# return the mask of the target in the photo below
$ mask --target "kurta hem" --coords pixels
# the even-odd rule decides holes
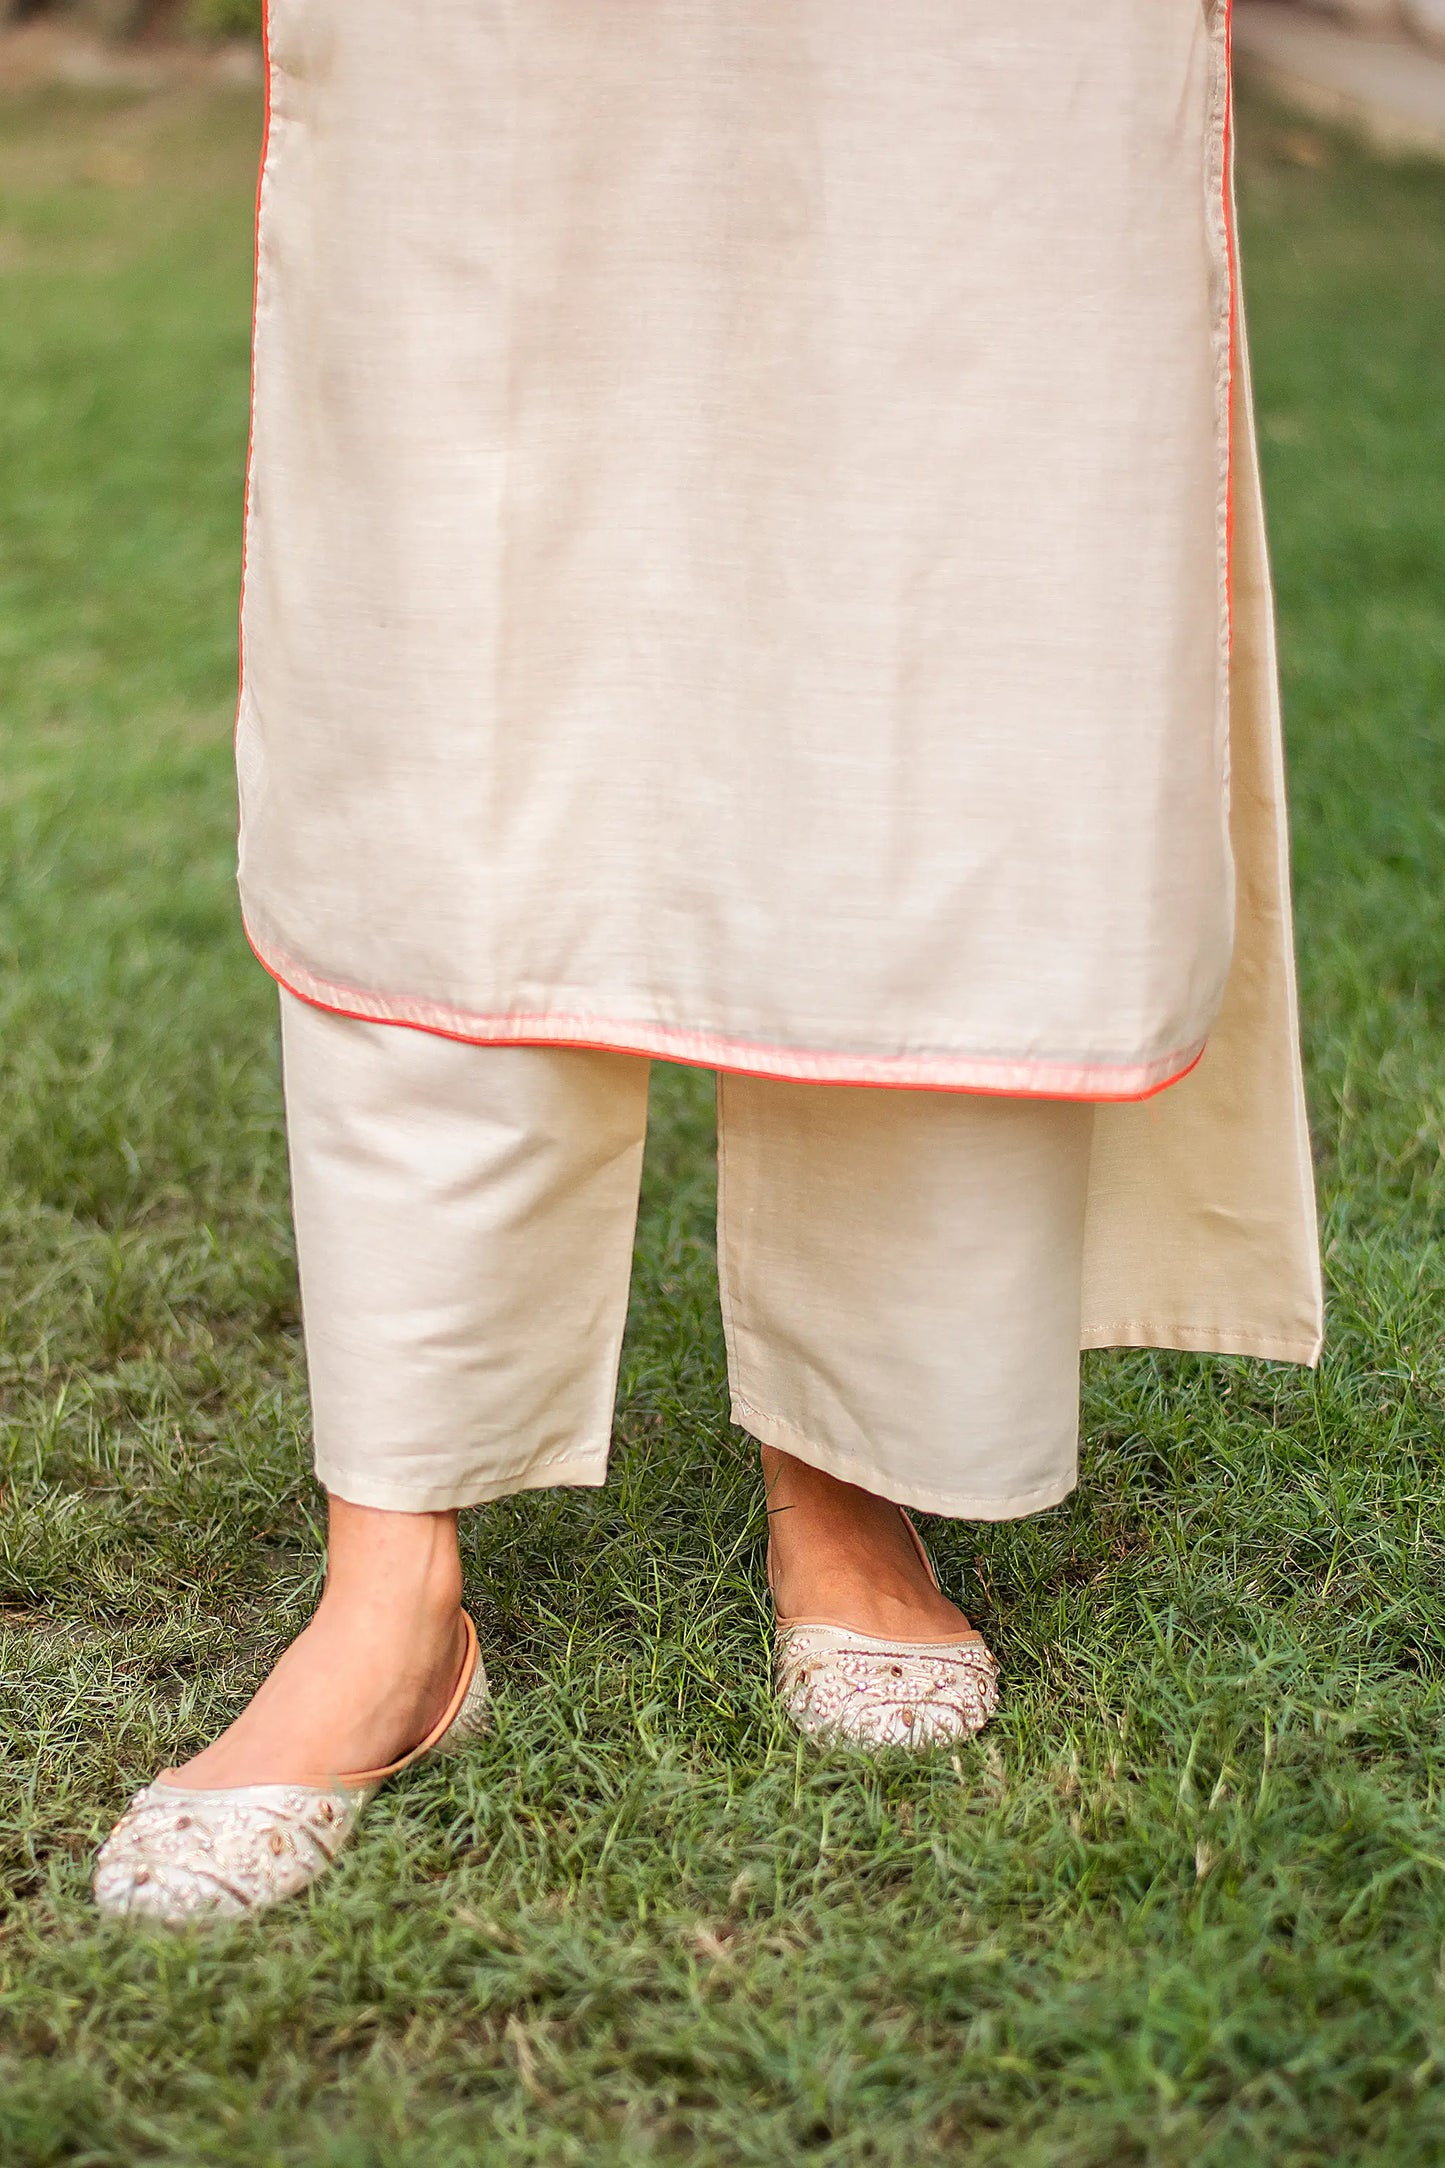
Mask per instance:
[[[327,980],[265,942],[243,913],[246,936],[259,961],[280,986],[311,1005],[357,1020],[402,1026],[469,1043],[492,1045],[557,1045],[621,1053],[785,1081],[864,1087],[935,1090],[1111,1103],[1146,1101],[1186,1077],[1202,1059],[1204,1043],[1146,1062],[1116,1065],[941,1052],[882,1055],[759,1044],[700,1029],[680,1028],[656,1020],[546,1011],[485,1016],[419,998],[377,993]]]
[[[1078,1485],[1076,1445],[1067,1475],[1030,1491],[1007,1496],[955,1493],[911,1483],[904,1484],[859,1457],[822,1444],[783,1419],[762,1413],[735,1392],[731,1402],[731,1420],[761,1443],[901,1506],[947,1518],[1000,1522],[1028,1517],[1061,1503]]]

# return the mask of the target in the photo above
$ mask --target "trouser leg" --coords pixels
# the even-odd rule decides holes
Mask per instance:
[[[1093,1115],[1090,1105],[957,1094],[821,1087],[728,1075],[719,1084],[719,1261],[735,1420],[765,1443],[898,1503],[958,1517],[1005,1520],[1055,1504],[1076,1482],[1083,1229]]]
[[[469,1046],[416,1030],[338,1017],[282,993],[283,1052],[293,1197],[318,1475],[328,1490],[356,1503],[412,1512],[462,1506],[527,1488],[604,1481],[628,1291],[646,1118],[648,1062],[631,1056],[571,1049]]]

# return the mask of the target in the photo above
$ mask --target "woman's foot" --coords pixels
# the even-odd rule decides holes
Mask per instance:
[[[968,1619],[938,1590],[897,1506],[765,1445],[762,1458],[768,1501],[772,1587],[778,1618],[831,1624],[882,1639],[903,1643],[956,1641],[972,1631]]]
[[[401,1513],[361,1507],[330,1498],[328,1568],[324,1593],[311,1622],[285,1652],[246,1708],[218,1739],[174,1773],[174,1781],[205,1789],[268,1783],[311,1782],[385,1767],[414,1748],[439,1720],[456,1686],[467,1647],[455,1513]]]
[[[978,1733],[997,1709],[997,1664],[962,1612],[942,1595],[908,1521],[898,1507],[771,1449],[763,1448],[770,1525],[770,1576],[776,1610],[775,1685],[782,1708],[801,1731],[867,1748],[919,1749],[961,1743]]]

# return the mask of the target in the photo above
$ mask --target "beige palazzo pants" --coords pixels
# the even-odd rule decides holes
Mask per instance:
[[[525,1488],[604,1482],[631,1261],[651,1065],[629,1054],[554,1047],[483,1047],[334,1015],[283,994],[283,1041],[297,1227],[319,1479],[353,1503],[410,1511],[466,1506]],[[734,1420],[761,1440],[875,1493],[921,1509],[982,1520],[1017,1517],[1056,1504],[1075,1484],[1082,1269],[1093,1107],[1018,1098],[824,1087],[727,1073],[719,1077],[719,1263]]]

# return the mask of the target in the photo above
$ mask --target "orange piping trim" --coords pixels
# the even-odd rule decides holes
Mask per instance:
[[[846,1066],[849,1056],[746,1044],[704,1033],[597,1018],[578,1018],[576,1031],[568,1018],[506,1016],[442,1021],[385,1013],[376,997],[321,981],[300,970],[295,977],[265,954],[243,916],[247,940],[263,968],[281,988],[309,1006],[354,1021],[410,1030],[464,1044],[480,1046],[552,1046],[585,1051],[613,1052],[773,1080],[835,1087],[945,1092],[969,1096],[1024,1097],[1097,1104],[1146,1102],[1184,1079],[1203,1060],[1204,1046],[1163,1059],[1181,1066],[1141,1084],[1114,1089],[1068,1088],[1055,1081],[1062,1076],[1098,1075],[1105,1065],[1014,1062],[988,1057],[869,1057],[865,1073],[814,1074],[808,1064],[833,1059]],[[936,1074],[949,1067],[1006,1070],[1041,1080],[996,1084],[951,1081]],[[879,1075],[885,1065],[904,1069],[914,1064],[935,1074]],[[590,1030],[607,1033],[606,1037],[584,1036]],[[1159,1064],[1139,1065],[1147,1073]]]

